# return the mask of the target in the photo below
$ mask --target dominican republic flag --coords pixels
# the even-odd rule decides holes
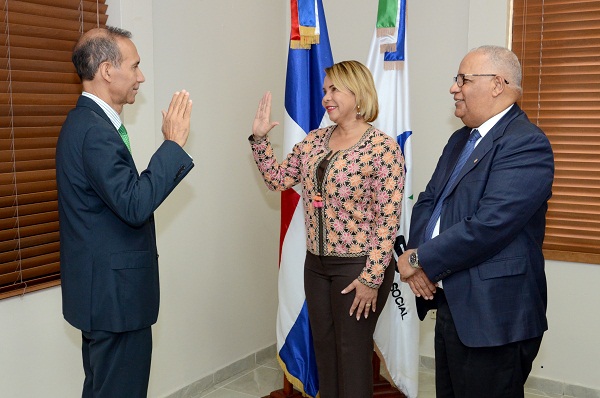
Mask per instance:
[[[298,390],[311,397],[315,397],[319,390],[316,364],[305,298],[303,269],[306,252],[306,236],[302,201],[299,185],[282,193],[281,200],[281,233],[280,242],[279,303],[277,323],[277,344],[278,358],[287,379]],[[330,123],[321,102],[322,96],[322,86],[325,75],[324,69],[333,65],[333,61],[323,9],[322,0],[291,0],[292,28],[288,58],[285,99],[284,142],[284,153],[290,153],[294,145],[304,139],[309,131]],[[305,39],[303,35],[308,30],[311,35],[309,39]],[[314,29],[300,29],[303,23]],[[308,42],[319,43],[307,45]]]
[[[379,106],[379,117],[373,124],[380,130],[394,137],[400,146],[405,159],[406,174],[399,231],[394,249],[397,255],[402,253],[407,242],[413,201],[412,182],[412,164],[411,143],[412,131],[410,125],[408,70],[406,47],[406,0],[380,0],[378,12],[378,21],[372,40],[367,66],[372,72],[378,94]],[[396,271],[392,290],[385,307],[379,318],[374,338],[377,349],[395,385],[409,398],[416,398],[418,391],[419,345],[419,321],[416,310],[415,297],[408,284],[401,282],[399,275]],[[395,47],[393,53],[384,51]],[[394,46],[390,45],[390,39],[395,40]],[[396,31],[391,31],[392,25]]]

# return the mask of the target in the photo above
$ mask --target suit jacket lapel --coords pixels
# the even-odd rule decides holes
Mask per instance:
[[[84,96],[80,96],[76,105],[78,107],[84,107],[88,108],[101,117],[111,126],[117,136],[122,140],[118,131],[114,126],[111,120],[105,112],[96,102],[89,98]],[[131,154],[128,150],[129,156],[129,162],[135,170],[135,163]]]
[[[459,141],[457,141],[449,156],[446,171],[443,180],[442,180],[439,188],[436,193],[435,204],[438,201],[447,184],[450,177],[461,153],[469,137],[470,131],[471,129],[464,127],[463,137],[461,137]]]
[[[514,119],[523,113],[516,103],[512,108],[503,116],[481,140],[467,160],[463,168],[457,177],[454,186],[452,190],[456,187],[463,177],[473,169],[484,157],[492,148],[494,141],[502,137],[507,127],[510,123]],[[456,151],[456,147],[453,153],[453,157]],[[445,180],[447,181],[449,173]]]

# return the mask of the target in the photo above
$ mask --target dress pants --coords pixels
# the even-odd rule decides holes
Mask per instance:
[[[149,379],[152,348],[152,337],[151,326],[139,330],[117,333],[102,331],[82,332],[82,348],[83,364],[85,375],[82,398],[146,398]]]
[[[327,256],[317,256],[307,251],[304,275],[304,282],[307,305],[315,352],[319,382],[320,398],[364,398],[373,396],[373,376],[372,371],[373,335],[378,318],[385,304],[393,282],[395,270],[395,261],[393,260],[386,270],[383,283],[378,290],[376,312],[370,312],[366,320],[363,313],[357,322],[355,310],[353,316],[348,315],[355,296],[355,291],[345,294],[340,292],[359,276],[366,263],[367,257],[346,258]]]
[[[443,289],[438,289],[435,296],[439,295],[435,329],[436,398],[524,398],[524,385],[531,370],[533,361],[538,353],[543,337],[539,337],[495,347],[467,347],[459,339],[449,307],[444,295]]]

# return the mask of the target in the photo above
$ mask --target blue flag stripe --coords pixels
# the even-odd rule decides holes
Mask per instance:
[[[306,302],[305,301],[302,309],[294,325],[286,337],[286,341],[279,352],[280,359],[286,364],[287,371],[297,379],[302,382],[306,393],[314,397],[316,396],[319,390],[316,361],[314,352],[312,336],[310,332],[310,327]]]
[[[396,52],[384,52],[384,61],[405,61],[405,43],[406,21],[406,0],[401,0],[399,10],[399,22],[398,31],[397,48]]]
[[[396,139],[400,147],[403,154],[404,156],[405,154],[405,146],[406,142],[411,135],[412,135],[412,131],[405,131],[396,137]]]
[[[317,0],[318,6],[320,33],[320,43],[312,46],[310,50],[296,49],[290,49],[288,53],[285,100],[285,108],[292,119],[307,133],[312,130],[318,128],[323,118],[325,111],[321,103],[322,97],[322,86],[325,75],[324,69],[333,65],[333,61],[323,7],[322,0]]]

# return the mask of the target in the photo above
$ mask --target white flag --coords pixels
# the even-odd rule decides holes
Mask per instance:
[[[373,36],[367,65],[372,72],[378,94],[379,110],[379,118],[373,123],[375,127],[396,139],[400,146],[405,159],[406,174],[400,224],[395,249],[401,253],[405,248],[404,242],[407,242],[413,201],[412,184],[412,165],[411,142],[412,131],[410,126],[409,103],[408,69],[405,34],[405,1],[399,1],[398,36],[397,51],[393,53],[380,53],[381,44],[375,30]],[[417,397],[418,391],[419,361],[419,321],[416,310],[415,297],[408,284],[401,282],[399,275],[396,271],[393,287],[385,307],[378,321],[374,337],[376,346],[383,357],[383,362],[391,376],[393,383],[409,398]]]

